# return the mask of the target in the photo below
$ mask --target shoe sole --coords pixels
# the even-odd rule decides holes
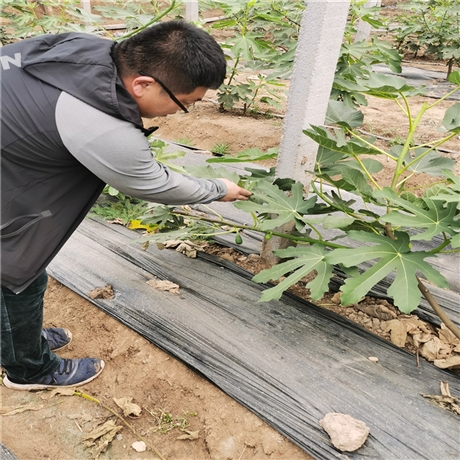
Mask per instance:
[[[33,390],[41,390],[55,388],[70,388],[80,386],[90,382],[100,375],[103,370],[105,366],[105,362],[101,360],[100,369],[96,374],[85,380],[74,384],[68,385],[55,385],[33,384],[21,384],[15,383],[10,381],[6,375],[3,379],[3,385],[9,389],[18,390],[28,391]]]

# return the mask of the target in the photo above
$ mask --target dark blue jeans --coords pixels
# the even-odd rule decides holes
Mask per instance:
[[[43,300],[48,280],[46,270],[38,278],[21,293],[17,294],[2,286],[1,295],[1,365],[6,371],[8,376],[18,381],[27,381],[40,378],[52,372],[59,366],[61,359],[50,351],[47,341],[41,336],[43,320]]]

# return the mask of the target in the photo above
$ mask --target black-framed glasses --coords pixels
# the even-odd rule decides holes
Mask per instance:
[[[184,113],[189,113],[189,111],[181,101],[179,101],[169,88],[160,80],[158,78],[151,75],[145,74],[146,73],[140,71],[139,74],[142,76],[147,76],[154,79],[162,88],[168,95],[171,99],[171,100],[177,104]]]

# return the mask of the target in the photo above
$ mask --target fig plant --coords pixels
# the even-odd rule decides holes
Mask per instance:
[[[460,177],[454,173],[454,160],[442,156],[438,149],[446,142],[460,135],[460,103],[454,103],[446,112],[440,128],[444,133],[431,145],[414,145],[414,137],[425,114],[460,89],[460,71],[448,76],[453,89],[442,98],[431,103],[424,103],[417,113],[411,112],[410,95],[420,94],[421,90],[408,85],[403,78],[372,73],[368,80],[360,82],[366,95],[395,100],[395,106],[407,116],[408,128],[403,144],[392,144],[386,149],[375,144],[373,139],[362,136],[357,129],[363,122],[363,113],[338,101],[330,101],[326,122],[333,127],[312,126],[303,132],[318,143],[315,177],[306,196],[303,184],[288,179],[274,178],[275,170],[247,169],[248,174],[240,176],[220,168],[194,167],[193,173],[209,177],[227,177],[254,191],[250,201],[234,203],[236,207],[251,214],[254,223],[244,224],[227,221],[219,216],[203,215],[187,208],[177,208],[153,205],[144,219],[146,223],[159,225],[163,230],[145,237],[145,241],[159,242],[172,238],[210,237],[224,233],[234,233],[239,244],[246,230],[258,231],[268,238],[274,235],[290,239],[296,246],[275,251],[275,255],[284,261],[257,274],[252,280],[263,283],[283,277],[281,282],[263,292],[261,300],[279,299],[283,292],[311,272],[317,275],[306,285],[313,301],[320,299],[326,292],[335,267],[340,267],[348,276],[341,289],[341,300],[344,305],[356,303],[387,275],[394,273],[394,278],[387,292],[401,312],[409,313],[419,306],[423,278],[440,287],[449,287],[446,278],[433,267],[432,260],[439,254],[460,252]],[[383,162],[392,164],[393,177],[389,185],[381,185],[375,175],[383,168]],[[409,179],[420,173],[433,176],[434,184],[427,188],[409,185]],[[294,222],[296,230],[290,234],[277,233],[274,229],[288,222]],[[431,245],[429,250],[418,248],[418,241],[427,241]],[[441,311],[442,319],[448,327],[456,327]],[[356,266],[364,262],[371,267],[360,271]]]

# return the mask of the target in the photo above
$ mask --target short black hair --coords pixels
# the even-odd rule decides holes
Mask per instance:
[[[113,58],[120,74],[124,77],[142,73],[159,78],[172,92],[182,94],[190,94],[198,87],[216,89],[224,82],[226,71],[226,60],[222,49],[218,43],[205,31],[192,24],[185,21],[174,20],[157,23],[116,44],[113,50]]]

